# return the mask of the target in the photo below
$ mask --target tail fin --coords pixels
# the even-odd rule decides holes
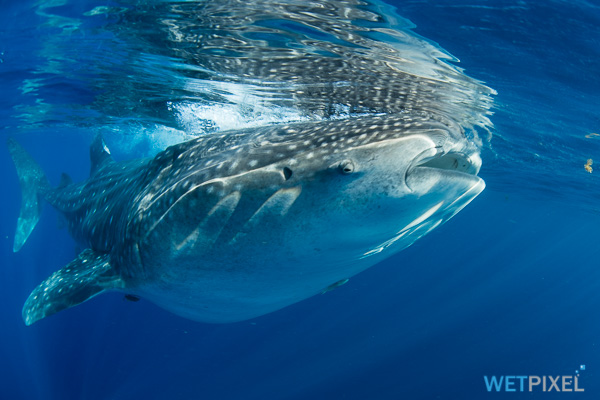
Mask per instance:
[[[16,168],[20,183],[22,192],[21,210],[17,225],[13,249],[14,252],[18,252],[26,241],[38,222],[41,214],[43,196],[50,188],[49,182],[42,170],[39,166],[24,149],[22,146],[12,139],[7,142],[8,148]]]

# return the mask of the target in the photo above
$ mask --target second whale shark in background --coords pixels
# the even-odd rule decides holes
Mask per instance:
[[[456,122],[427,113],[409,113],[387,116],[369,116],[345,120],[298,123],[227,132],[205,136],[167,148],[151,160],[114,162],[104,141],[98,136],[91,148],[92,171],[89,180],[73,184],[66,177],[57,188],[51,188],[43,172],[17,142],[11,139],[8,144],[22,184],[23,202],[13,249],[18,252],[39,219],[41,200],[45,200],[66,217],[71,234],[87,248],[73,261],[52,275],[31,293],[22,312],[27,325],[84,301],[104,291],[115,290],[144,298],[178,315],[204,322],[232,322],[259,316],[339,286],[349,278],[407,246],[453,216],[481,192],[485,183],[477,176],[481,163],[477,148],[467,141],[462,128]]]

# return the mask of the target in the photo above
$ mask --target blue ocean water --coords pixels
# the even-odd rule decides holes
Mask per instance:
[[[165,15],[164,4],[185,4],[172,2],[112,2],[56,0],[43,2],[3,1],[0,16],[0,160],[2,177],[0,299],[0,391],[2,399],[447,399],[600,397],[600,321],[600,247],[598,243],[600,179],[593,163],[591,174],[584,167],[588,159],[600,160],[600,73],[600,6],[588,1],[417,1],[387,2],[401,18],[397,24],[460,59],[458,66],[499,93],[494,97],[491,138],[483,138],[482,172],[488,188],[458,215],[399,254],[357,276],[338,289],[250,321],[218,325],[198,323],[177,317],[147,302],[128,302],[119,294],[108,294],[25,328],[20,308],[32,289],[50,274],[73,259],[78,250],[66,231],[57,228],[56,214],[47,206],[39,225],[21,252],[12,253],[12,242],[19,209],[19,183],[5,145],[5,138],[16,137],[42,166],[54,184],[65,170],[77,181],[88,177],[88,146],[95,133],[105,133],[117,158],[147,155],[198,130],[208,133],[221,127],[294,119],[285,106],[240,111],[232,121],[215,117],[237,101],[225,86],[197,88],[205,71],[185,63],[193,49],[177,47],[150,28],[156,23],[180,19],[176,9]],[[483,376],[577,375],[585,392],[488,393]],[[251,88],[242,102],[264,92]]]

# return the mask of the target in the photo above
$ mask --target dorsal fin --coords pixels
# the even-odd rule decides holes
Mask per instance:
[[[66,173],[62,173],[60,182],[58,186],[58,188],[64,188],[72,184],[73,182],[72,178],[67,174]]]
[[[90,176],[95,175],[99,169],[108,164],[114,162],[110,154],[110,151],[106,145],[103,139],[102,135],[98,134],[95,138],[90,148],[90,153],[91,167]]]

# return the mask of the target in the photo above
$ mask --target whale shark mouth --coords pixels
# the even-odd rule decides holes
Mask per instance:
[[[420,157],[416,157],[411,165],[406,171],[405,180],[406,184],[414,193],[423,190],[424,177],[434,175],[437,177],[443,177],[448,180],[464,185],[468,187],[478,184],[481,180],[477,175],[481,166],[481,159],[478,153],[467,154],[460,152],[450,152],[444,153],[437,147],[438,153],[431,157],[431,149],[424,151]]]
[[[471,155],[467,155],[463,153],[453,152],[437,155],[432,158],[422,160],[416,163],[415,167],[426,167],[459,172],[475,175],[478,173],[481,165],[481,161],[479,155],[475,153]]]

